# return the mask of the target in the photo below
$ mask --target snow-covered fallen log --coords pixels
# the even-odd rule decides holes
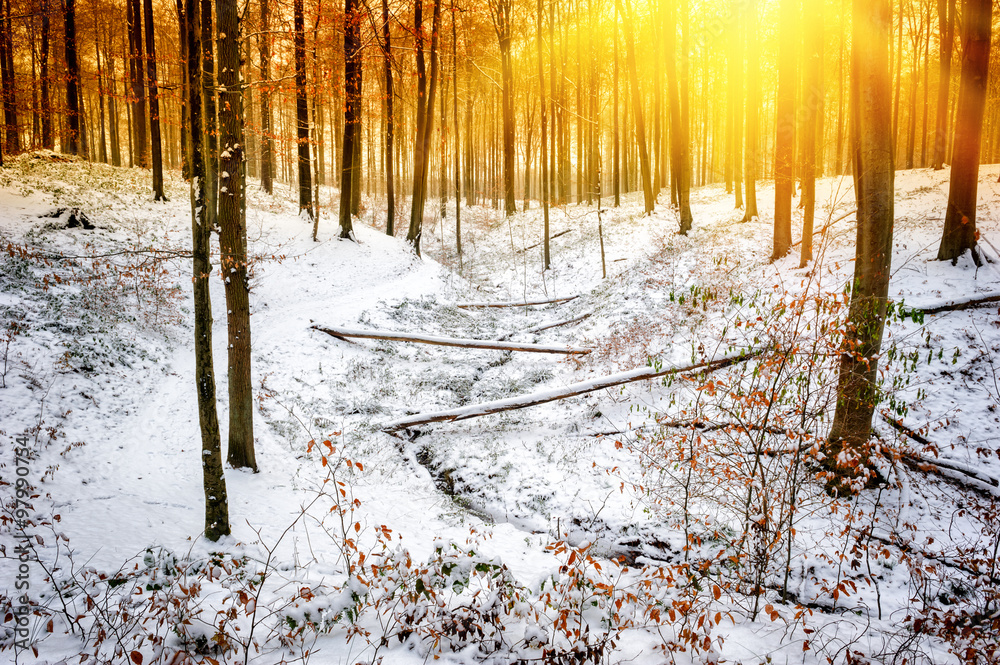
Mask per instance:
[[[436,412],[415,415],[386,423],[382,428],[387,434],[419,425],[440,422],[450,422],[469,419],[506,411],[521,409],[634,382],[653,379],[672,374],[683,374],[701,371],[709,372],[718,370],[759,355],[761,351],[748,351],[740,354],[678,368],[660,369],[650,367],[637,369],[572,384],[563,387],[530,394]]]
[[[408,342],[442,346],[539,353],[570,355],[585,355],[592,351],[588,348],[559,345],[545,345],[500,341],[441,337],[390,331],[383,331],[343,328],[333,328],[314,325],[314,329],[340,339],[353,338]]]
[[[924,306],[907,303],[907,311],[915,311],[919,310],[925,314],[935,314],[950,311],[955,311],[983,307],[987,307],[996,304],[1000,304],[1000,292],[996,292],[989,294],[955,299],[932,305]]]
[[[497,308],[520,307],[536,306],[550,304],[561,304],[578,298],[580,296],[571,296],[567,297],[547,300],[522,302],[520,301],[496,302],[481,302],[459,303],[455,306],[463,309],[482,308]]]

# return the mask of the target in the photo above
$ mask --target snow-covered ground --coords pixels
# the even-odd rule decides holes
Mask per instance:
[[[440,656],[454,662],[767,662],[968,661],[962,644],[991,659],[952,611],[980,628],[996,621],[997,480],[1000,476],[1000,322],[996,306],[912,318],[892,317],[883,351],[885,398],[876,419],[883,481],[845,501],[830,500],[809,464],[783,467],[796,440],[808,449],[829,428],[835,361],[816,326],[844,312],[804,303],[840,301],[853,270],[854,207],[850,178],[824,178],[818,185],[817,228],[843,217],[816,239],[816,261],[800,270],[797,252],[771,264],[772,184],[759,186],[760,218],[745,223],[720,185],[693,191],[694,231],[678,237],[676,213],[663,205],[647,218],[635,193],[618,208],[569,205],[552,209],[552,269],[542,272],[540,209],[507,218],[489,207],[462,208],[463,257],[456,254],[452,205],[445,220],[427,220],[420,258],[381,231],[380,198],[369,199],[355,242],[338,240],[331,210],[323,209],[318,243],[284,189],[271,198],[253,188],[247,214],[253,267],[252,322],[258,475],[226,468],[232,536],[216,544],[204,541],[199,427],[194,393],[188,185],[170,173],[167,204],[149,202],[146,173],[42,156],[22,155],[0,173],[0,319],[3,521],[0,599],[5,613],[0,659],[22,662],[126,662],[200,662],[420,662]],[[891,299],[917,309],[1000,292],[1000,262],[976,269],[968,255],[953,265],[935,260],[947,193],[948,170],[898,172]],[[668,369],[761,347],[789,365],[751,360],[699,381],[642,381],[521,410],[385,434],[382,426],[408,416],[547,391],[649,365]],[[333,338],[313,325],[591,348],[585,357]],[[806,397],[797,408],[759,420],[759,404],[723,395],[763,378]],[[982,168],[978,224],[986,256],[1000,254],[998,167]],[[227,423],[224,296],[221,280],[212,279],[215,357],[223,442]],[[14,648],[21,593],[29,594],[31,653]],[[20,528],[31,537],[27,591],[16,585]],[[567,302],[523,308],[460,308],[459,304],[571,298]],[[31,485],[31,509],[19,516],[13,507],[18,476]],[[66,227],[72,209],[82,210],[95,228]],[[741,514],[763,526],[753,538],[741,529]],[[677,446],[706,452],[701,467]],[[747,474],[747,459],[769,460]],[[769,506],[769,496],[796,508]]]

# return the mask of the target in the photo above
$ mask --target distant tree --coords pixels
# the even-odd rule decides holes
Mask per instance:
[[[147,75],[149,95],[149,104],[153,191],[154,201],[167,201],[164,191],[162,150],[160,126],[160,117],[159,94],[158,90],[152,0],[143,0],[145,31],[145,40],[147,63]]]
[[[489,0],[490,11],[494,29],[499,45],[501,65],[503,162],[504,208],[506,216],[513,215],[516,211],[514,180],[514,141],[513,74],[511,56],[513,0]]]
[[[217,412],[215,379],[212,355],[212,321],[211,298],[208,278],[211,272],[211,226],[209,222],[206,191],[207,183],[204,155],[203,97],[206,93],[201,85],[202,75],[198,54],[202,52],[201,29],[198,13],[198,0],[186,0],[185,11],[187,34],[187,81],[186,97],[191,129],[189,133],[188,156],[192,177],[190,186],[192,207],[195,380],[202,448],[201,455],[205,501],[205,537],[214,542],[230,532],[227,491],[222,461],[221,442]]]
[[[939,40],[939,62],[938,103],[934,138],[933,169],[938,170],[943,169],[947,147],[949,99],[951,80],[951,65],[954,36],[955,10],[955,0],[938,0],[938,11],[940,35]]]
[[[891,0],[854,0],[852,35],[851,113],[857,219],[856,261],[843,352],[841,356],[835,414],[828,440],[823,444],[824,464],[835,474],[830,488],[843,489],[840,479],[858,475],[860,467],[867,464],[866,446],[870,438],[872,418],[878,401],[877,371],[887,307],[891,260],[894,206],[894,162],[892,128],[892,92],[889,62],[891,20]]]
[[[759,22],[757,4],[757,0],[748,0],[745,4],[746,17],[745,24],[747,74],[746,79],[746,139],[744,177],[745,175],[745,209],[744,222],[758,217],[756,193],[756,180],[758,176],[758,166],[760,138],[759,115],[760,80],[760,68],[758,38],[758,28]]]
[[[313,216],[312,183],[310,160],[310,141],[305,55],[305,34],[303,0],[294,0],[293,9],[294,52],[297,146],[299,215],[305,214],[311,222]]]
[[[344,118],[340,213],[340,238],[350,238],[353,231],[351,215],[354,208],[355,180],[361,177],[359,166],[354,157],[361,141],[362,99],[362,79],[361,38],[360,33],[362,16],[358,0],[345,0],[344,27],[345,87]]]
[[[820,121],[822,116],[824,92],[823,81],[823,13],[821,7],[807,6],[805,17],[804,79],[805,83],[802,129],[802,187],[803,219],[800,255],[800,268],[805,268],[812,259],[812,240],[814,225],[816,194],[816,180],[822,147]]]
[[[795,166],[796,111],[795,107],[797,72],[795,46],[800,28],[796,19],[799,12],[799,0],[780,0],[778,34],[778,83],[776,103],[775,164],[775,194],[772,262],[787,254],[791,246],[791,221]]]
[[[411,214],[407,240],[413,247],[416,253],[420,256],[420,240],[422,233],[422,223],[427,193],[428,165],[433,124],[434,106],[438,74],[438,51],[441,5],[441,0],[434,0],[430,50],[430,76],[427,75],[424,50],[426,36],[423,24],[423,0],[416,0],[414,14],[414,46],[417,72],[416,133],[414,141],[414,162],[412,182]]]
[[[383,36],[382,45],[384,68],[386,134],[384,144],[385,171],[387,199],[387,208],[386,231],[387,235],[393,236],[395,232],[395,181],[394,136],[395,132],[394,111],[393,62],[391,48],[391,41],[390,18],[388,0],[382,0],[382,24]],[[453,29],[454,33],[454,9],[452,15]],[[460,255],[460,232],[458,236],[459,250]],[[456,166],[456,178],[458,178],[458,170]],[[456,119],[456,137],[458,134]],[[455,110],[457,119],[457,103]]]
[[[541,193],[543,212],[543,269],[547,271],[550,267],[550,229],[549,206],[549,185],[547,139],[547,125],[545,83],[543,57],[543,0],[537,0],[536,23],[536,41],[538,61],[538,75],[540,103],[541,141],[541,154],[540,158],[541,166]]]
[[[642,101],[638,81],[635,52],[635,33],[630,0],[619,0],[614,0],[618,13],[622,16],[624,32],[626,40],[626,61],[629,77],[633,119],[644,195],[645,213],[649,214],[655,209],[655,195],[652,188],[650,161],[647,147],[642,109]]]
[[[259,81],[260,85],[259,89],[261,124],[261,135],[260,142],[261,158],[260,177],[262,189],[269,194],[273,194],[273,181],[275,170],[274,139],[272,133],[272,117],[270,79],[271,42],[269,30],[270,21],[269,0],[260,0],[260,33],[258,37],[258,45],[260,69]]]
[[[963,0],[963,57],[957,110],[954,131],[954,144],[949,194],[943,234],[937,259],[954,261],[969,249],[977,266],[982,264],[977,249],[976,209],[982,132],[987,95],[991,41],[992,0]]]
[[[678,59],[676,46],[677,16],[675,3],[668,2],[664,41],[667,53],[668,103],[671,121],[669,134],[671,149],[670,160],[673,188],[680,214],[680,233],[685,235],[692,225],[692,217],[690,205],[690,187],[691,173],[689,135],[689,118],[686,112],[688,90],[686,80],[687,54],[682,52]],[[679,59],[682,64],[682,71],[678,73],[676,64]]]
[[[253,431],[253,398],[251,378],[251,340],[245,199],[246,170],[244,130],[243,85],[240,79],[240,47],[242,32],[237,0],[216,0],[219,70],[220,183],[218,216],[220,253],[220,269],[224,283],[227,313],[228,343],[227,347],[229,408],[228,462],[235,468],[249,468],[257,471]]]
[[[81,155],[81,131],[79,93],[80,72],[77,51],[77,42],[75,18],[75,0],[65,0],[64,9],[64,31],[66,68],[66,96],[67,132],[65,152],[74,155]]]

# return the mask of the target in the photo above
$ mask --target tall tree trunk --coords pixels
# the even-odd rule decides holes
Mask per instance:
[[[211,273],[211,230],[206,193],[207,177],[203,155],[205,134],[202,113],[204,92],[199,57],[190,57],[187,61],[187,102],[191,127],[188,149],[191,168],[191,203],[192,209],[195,375],[202,448],[201,454],[205,500],[205,536],[213,542],[230,533],[227,492],[222,460],[220,432],[216,407],[215,380],[212,355],[212,321],[211,298],[208,279]],[[198,54],[202,49],[198,12],[198,0],[186,0],[185,11],[187,19],[187,53]]]
[[[550,230],[549,207],[549,190],[547,140],[547,125],[546,106],[545,83],[543,61],[543,39],[542,34],[543,0],[537,0],[537,13],[536,17],[537,29],[537,46],[541,127],[541,193],[543,212],[543,269],[547,271],[550,267]]]
[[[619,25],[618,7],[615,7],[613,30],[614,34],[613,39],[614,48],[613,53],[613,144],[612,186],[615,207],[620,207],[621,181],[620,164],[621,166],[620,147],[619,108]]]
[[[952,53],[954,36],[955,8],[955,0],[938,0],[938,11],[940,34],[938,101],[934,139],[934,151],[932,167],[936,170],[941,170],[944,165],[948,141],[948,124]]]
[[[632,12],[629,0],[624,0],[624,9],[622,5],[622,0],[615,0],[617,11],[622,15],[626,40],[626,58],[629,75],[633,117],[641,171],[644,196],[645,213],[650,214],[655,208],[655,198],[652,188],[650,164],[645,135],[645,128],[643,119],[641,95],[639,89],[636,64],[634,38],[635,32],[633,27]]]
[[[796,19],[799,7],[799,0],[781,0],[778,33],[778,84],[776,104],[775,165],[775,193],[772,261],[785,256],[791,247],[791,227],[792,197],[794,186],[796,122],[796,111],[795,107],[797,71],[796,64],[795,43],[799,28]]]
[[[395,127],[393,106],[394,98],[391,45],[391,37],[388,0],[382,0],[383,59],[384,63],[385,97],[385,110],[386,132],[384,143],[384,151],[387,197],[387,210],[386,233],[391,236],[395,234],[395,216],[394,157],[393,148]],[[454,34],[454,7],[452,14],[453,29]],[[456,109],[456,137],[458,132],[457,127],[457,106]]]
[[[97,77],[100,131],[99,132],[99,143],[98,158],[101,163],[107,163],[108,159],[107,144],[105,130],[105,123],[106,119],[105,108],[105,76],[100,57],[101,51],[99,42],[95,40],[95,52],[97,68]]]
[[[730,40],[730,56],[728,65],[729,79],[729,96],[731,120],[733,124],[733,150],[731,157],[733,164],[733,177],[735,201],[735,209],[744,207],[743,194],[743,84],[744,62],[743,35],[740,0],[732,0],[731,6],[733,35]]]
[[[821,8],[807,7],[805,14],[805,38],[804,42],[805,96],[802,135],[803,146],[802,185],[803,221],[800,254],[800,268],[805,268],[812,259],[812,240],[814,224],[816,197],[816,178],[819,170],[818,165],[822,151],[822,135],[820,125],[823,109],[822,101],[825,97],[823,77],[823,43],[824,37],[823,14]]]
[[[310,161],[308,102],[306,85],[305,46],[305,36],[303,0],[294,0],[293,6],[294,22],[294,64],[295,70],[298,188],[299,214],[308,216],[309,221],[313,221],[312,179]],[[350,206],[345,209],[342,204],[341,217],[341,227],[342,233],[344,228],[343,216],[350,213]],[[348,156],[343,167],[345,171],[352,161]],[[348,233],[350,230],[350,221],[348,217]],[[349,130],[345,126],[345,133]]]
[[[969,248],[977,266],[981,264],[977,249],[976,208],[982,132],[988,85],[992,16],[992,0],[963,0],[963,58],[954,133],[954,148],[948,202],[942,239],[937,259],[955,261]]]
[[[75,0],[66,0],[64,6],[64,32],[66,65],[67,69],[66,86],[66,98],[68,133],[65,152],[74,155],[81,155],[80,136],[80,127],[79,81],[80,77],[77,53],[75,18]],[[10,137],[8,133],[8,148],[10,144]]]
[[[48,0],[42,0],[41,8],[42,18],[40,57],[40,80],[41,84],[40,99],[42,116],[41,121],[42,147],[50,150],[54,148],[54,137],[52,127],[52,113],[50,91],[50,74],[49,70],[50,50],[50,21]],[[112,115],[113,122],[117,122],[117,117]],[[114,76],[112,68],[112,77]]]
[[[756,194],[756,182],[759,166],[758,162],[759,152],[759,107],[760,85],[760,69],[758,39],[758,13],[757,0],[749,0],[746,4],[747,15],[745,25],[747,61],[746,94],[746,135],[745,166],[744,170],[746,194],[746,207],[744,221],[748,221],[758,217]]]
[[[142,168],[148,168],[150,163],[148,150],[149,148],[146,121],[146,89],[145,52],[143,44],[142,19],[142,11],[140,0],[127,0],[129,23],[129,37],[132,51],[131,56],[134,63],[134,76],[132,80],[133,120],[135,124],[135,132],[136,150],[135,161],[136,165]]]
[[[182,163],[181,168],[184,180],[191,180],[191,168],[189,160],[189,152],[187,148],[191,126],[186,95],[181,94],[180,103],[180,117],[181,123],[180,130]],[[175,0],[179,30],[180,58],[182,63],[187,63],[189,58],[187,34],[188,26],[188,20],[185,10],[185,0]],[[182,77],[184,86],[190,85],[186,78],[187,73],[186,64],[182,64]],[[118,132],[112,132],[113,136]]]
[[[258,44],[260,67],[260,86],[259,90],[261,126],[261,160],[260,175],[262,188],[269,194],[273,194],[273,183],[275,172],[275,158],[272,122],[270,78],[270,62],[271,58],[270,47],[271,40],[269,23],[270,19],[269,0],[260,0],[260,33],[258,37]]]
[[[503,141],[503,171],[504,205],[505,215],[510,216],[517,212],[515,198],[514,112],[513,103],[513,76],[511,55],[512,27],[511,22],[512,0],[490,0],[491,15],[495,32],[498,40],[501,57]]]
[[[109,88],[108,102],[110,143],[111,153],[111,164],[116,167],[121,166],[121,156],[119,127],[117,85],[113,51],[108,44],[105,53],[105,70]],[[43,115],[43,135],[45,124]],[[186,32],[183,36],[186,45]],[[186,144],[186,134],[185,139],[182,150]],[[182,62],[186,62],[186,59],[182,58]],[[182,103],[186,109],[186,103]],[[51,131],[51,124],[49,130]]]
[[[20,152],[20,137],[16,98],[15,73],[13,63],[13,47],[12,42],[13,26],[11,14],[10,0],[0,4],[0,9],[3,13],[0,17],[0,68],[2,75],[2,91],[4,114],[4,121],[6,128],[6,150],[8,154],[14,154]]]
[[[151,148],[153,184],[153,195],[154,201],[167,201],[164,191],[160,125],[159,95],[158,91],[152,0],[143,0],[145,28],[145,41],[147,61],[147,76],[148,80]]]
[[[851,101],[852,141],[858,222],[855,269],[843,352],[841,356],[836,410],[828,441],[823,444],[824,462],[834,475],[827,487],[831,489],[845,489],[840,480],[860,475],[859,466],[866,465],[872,417],[878,401],[877,370],[886,313],[891,260],[894,204],[894,164],[892,128],[892,77],[889,64],[890,36],[892,17],[890,0],[853,0]]]
[[[211,228],[215,230],[218,207],[218,176],[219,172],[218,157],[217,116],[215,66],[215,59],[213,45],[213,23],[212,0],[200,0],[201,20],[200,27],[201,35],[202,71],[201,82],[203,94],[202,123],[204,134],[203,146],[206,153],[204,157],[207,206],[207,213]]]
[[[681,0],[680,4],[682,36],[681,45],[681,69],[679,78],[680,106],[681,113],[679,130],[680,138],[680,162],[678,166],[677,192],[680,217],[679,224],[679,233],[685,236],[692,226],[692,215],[690,205],[690,194],[692,171],[690,128],[691,128],[690,111],[689,75],[690,63],[690,16],[688,0]]]
[[[340,213],[340,237],[346,238],[351,237],[353,230],[351,215],[354,209],[355,182],[360,176],[355,155],[360,140],[362,67],[361,58],[360,28],[362,16],[357,0],[345,0],[344,27],[345,87],[344,117]]]
[[[228,332],[228,370],[229,414],[228,463],[235,468],[249,468],[257,471],[253,433],[253,397],[251,379],[251,338],[245,204],[245,158],[243,122],[243,92],[240,77],[240,53],[241,29],[237,0],[216,0],[219,69],[220,183],[218,220],[220,251],[220,270],[225,286]]]
[[[452,53],[452,57],[454,81],[453,90],[453,109],[454,151],[454,177],[456,216],[456,249],[459,260],[459,267],[462,268],[461,221],[461,182],[460,157],[461,145],[458,115],[458,95],[459,73],[457,55],[457,38],[456,11],[454,0],[451,1]],[[541,80],[539,85],[545,85]],[[446,121],[443,117],[442,122]]]
[[[438,70],[438,45],[441,5],[441,0],[434,0],[431,37],[430,58],[430,76],[426,75],[424,52],[425,35],[422,14],[422,0],[416,0],[414,18],[415,35],[414,40],[417,68],[417,84],[418,88],[416,134],[414,148],[414,166],[410,224],[408,230],[407,239],[419,257],[423,217],[427,191],[428,164],[433,128],[433,120]]]

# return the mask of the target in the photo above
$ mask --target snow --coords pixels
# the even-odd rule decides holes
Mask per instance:
[[[648,218],[636,193],[602,215],[608,278],[603,280],[595,212],[575,205],[552,209],[552,231],[574,230],[552,242],[553,269],[542,272],[540,240],[540,209],[507,219],[489,207],[463,208],[463,257],[455,253],[452,204],[443,223],[429,215],[419,259],[402,239],[386,237],[373,213],[381,199],[368,198],[353,241],[339,239],[333,211],[322,211],[318,243],[298,211],[293,190],[277,186],[274,199],[248,186],[256,449],[260,474],[225,469],[233,535],[216,544],[204,541],[201,448],[194,380],[190,259],[168,259],[157,282],[171,298],[162,302],[138,280],[98,290],[69,278],[90,269],[85,261],[39,264],[3,257],[0,297],[3,330],[17,319],[27,328],[10,342],[6,388],[0,388],[5,478],[13,476],[12,436],[30,432],[33,521],[37,557],[60,566],[56,577],[112,598],[108,583],[85,577],[88,569],[112,579],[138,565],[144,580],[169,579],[176,561],[214,562],[202,585],[201,608],[238,602],[241,566],[270,575],[260,595],[239,606],[240,622],[273,606],[294,622],[318,621],[323,627],[283,646],[272,623],[249,662],[271,663],[309,647],[311,662],[423,662],[432,654],[453,662],[489,661],[475,642],[448,636],[436,647],[421,633],[380,643],[347,638],[348,621],[336,618],[360,596],[375,598],[383,581],[350,577],[339,514],[371,561],[394,562],[394,576],[423,566],[469,585],[448,600],[486,616],[513,586],[527,591],[499,615],[521,657],[538,657],[555,624],[530,618],[542,594],[598,593],[565,587],[569,552],[585,550],[604,570],[593,578],[639,590],[642,576],[685,551],[679,508],[651,501],[656,489],[638,452],[664,419],[678,418],[704,386],[644,381],[526,409],[427,427],[403,441],[380,431],[415,414],[455,414],[458,421],[493,406],[542,401],[570,388],[593,389],[609,376],[632,378],[727,355],[743,340],[731,324],[751,307],[730,303],[729,294],[761,294],[757,306],[772,294],[841,293],[853,270],[854,219],[844,219],[816,238],[816,263],[799,270],[797,254],[769,264],[772,185],[760,183],[761,218],[744,223],[719,185],[692,192],[695,229],[677,237],[675,213],[662,205]],[[932,574],[918,580],[896,549],[860,560],[870,584],[832,561],[849,553],[843,513],[830,510],[820,490],[803,485],[788,603],[772,587],[765,596],[781,618],[752,617],[750,597],[728,588],[718,601],[699,595],[697,602],[722,613],[711,652],[672,654],[678,662],[825,661],[849,648],[874,658],[913,639],[931,663],[958,661],[937,636],[914,636],[905,626],[918,583],[948,591]],[[995,307],[949,312],[890,324],[885,345],[901,349],[884,375],[907,410],[896,418],[933,445],[917,445],[876,417],[883,440],[995,496],[1000,470],[1000,392],[995,374],[1000,333]],[[45,158],[22,155],[0,171],[1,242],[78,256],[120,249],[190,251],[189,185],[167,174],[168,204],[149,201],[147,172]],[[954,266],[934,260],[947,192],[948,171],[898,172],[891,299],[913,309],[1000,294],[999,274],[964,257]],[[916,551],[949,560],[990,546],[990,524],[973,507],[983,496],[895,460],[885,464],[894,484],[859,496],[855,508],[872,537],[905,540]],[[466,340],[508,338],[549,348],[592,347],[584,359],[375,341],[350,345],[310,330],[324,323]],[[661,640],[677,636],[670,621],[660,628],[625,629],[603,657],[609,662],[662,663]],[[216,386],[223,446],[228,428],[224,284],[212,274]],[[46,633],[42,615],[31,620],[41,663],[75,659],[82,646],[57,613],[54,633]],[[997,244],[998,167],[983,167],[978,224],[987,247]],[[820,181],[817,229],[853,207],[850,177]],[[0,529],[5,608],[13,605],[13,525]],[[58,207],[80,207],[98,228],[68,230],[41,216]],[[32,602],[58,606],[41,567],[32,564]],[[525,308],[462,309],[461,303],[533,302],[573,297],[565,302]],[[679,584],[658,590],[664,611],[692,587]],[[330,472],[359,503],[346,505],[326,481]],[[728,514],[721,510],[703,521],[729,534]],[[600,602],[586,614],[594,636],[602,625]],[[624,554],[647,568],[619,568],[609,559]],[[832,598],[838,580],[857,581],[857,590]],[[721,539],[695,551],[710,560],[724,547]],[[380,627],[371,611],[358,621],[368,631]],[[166,645],[180,649],[181,637],[165,629]],[[707,574],[721,580],[726,568],[716,562]],[[66,279],[40,288],[43,273]],[[14,658],[7,632],[0,655]],[[728,489],[721,478],[705,494]]]

